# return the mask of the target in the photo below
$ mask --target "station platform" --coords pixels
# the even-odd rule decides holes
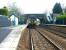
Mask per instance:
[[[53,26],[51,25],[58,26],[66,26],[66,25],[56,24],[44,24],[47,25]]]
[[[0,50],[16,50],[18,43],[22,33],[27,26],[28,25],[19,25],[21,26],[11,27],[4,27],[2,28],[1,26],[0,31]]]

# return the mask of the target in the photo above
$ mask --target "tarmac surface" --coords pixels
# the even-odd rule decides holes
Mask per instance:
[[[16,50],[16,48],[18,44],[19,40],[23,30],[25,29],[27,25],[19,25],[21,26],[9,27],[1,27],[0,30],[0,50]]]

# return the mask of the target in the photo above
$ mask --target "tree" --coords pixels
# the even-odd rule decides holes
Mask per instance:
[[[9,5],[10,10],[9,11],[9,17],[12,15],[16,15],[14,16],[18,17],[19,21],[19,24],[21,24],[25,23],[25,18],[23,14],[22,14],[20,10],[16,5],[15,3],[12,3],[12,5]]]
[[[9,12],[7,7],[5,5],[4,7],[0,9],[0,15],[3,15],[8,16],[8,12]]]
[[[60,3],[56,3],[54,6],[53,11],[53,13],[58,14],[62,13],[62,8]]]
[[[9,16],[13,15],[18,16],[18,17],[22,15],[19,8],[14,4],[16,3],[13,3],[13,4],[9,6],[10,10],[9,12]]]

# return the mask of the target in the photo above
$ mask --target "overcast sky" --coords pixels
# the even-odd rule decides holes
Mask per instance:
[[[9,6],[10,5],[14,2],[16,2],[16,5],[20,8],[21,12],[28,13],[38,13],[51,12],[53,7],[56,2],[60,2],[61,4],[65,6],[66,5],[66,1],[64,0],[0,0],[0,8],[2,8],[4,6]]]

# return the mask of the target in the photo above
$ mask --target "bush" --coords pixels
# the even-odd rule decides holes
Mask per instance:
[[[5,8],[0,9],[0,15],[3,15],[8,16],[8,11],[7,7],[3,7]]]
[[[63,22],[61,23],[66,24],[66,14],[62,14],[64,15],[60,15],[56,17],[57,21],[59,21],[59,23]]]
[[[62,14],[64,15],[57,16],[56,18],[62,20],[66,19],[66,14]]]

